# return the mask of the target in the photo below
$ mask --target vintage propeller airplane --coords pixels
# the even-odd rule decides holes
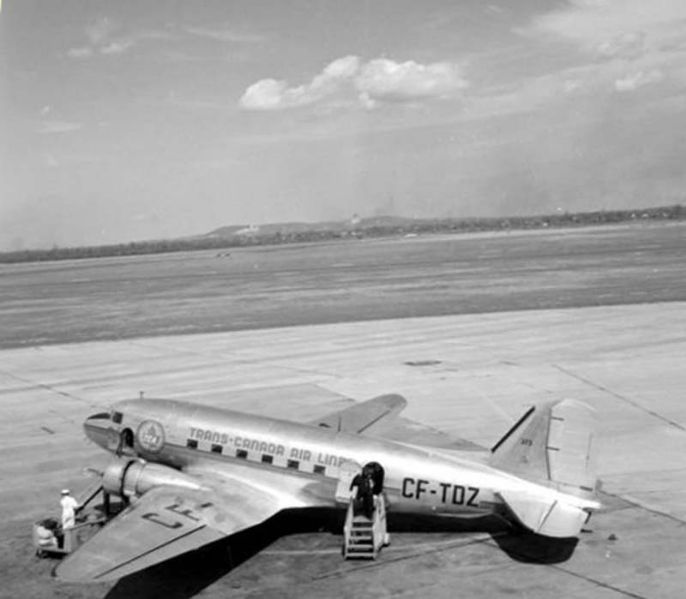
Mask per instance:
[[[127,507],[55,568],[55,576],[66,581],[103,581],[117,579],[256,525],[285,509],[341,506],[348,496],[350,476],[371,461],[381,474],[382,493],[388,511],[453,517],[496,514],[539,535],[560,538],[576,537],[594,509],[599,508],[594,462],[595,419],[591,407],[569,398],[532,407],[490,451],[469,452],[381,439],[372,435],[406,406],[405,398],[387,394],[352,406],[306,424],[302,424],[178,401],[158,399],[125,400],[114,405],[112,410],[91,416],[83,423],[88,438],[117,456],[102,474],[103,491],[125,498]]]

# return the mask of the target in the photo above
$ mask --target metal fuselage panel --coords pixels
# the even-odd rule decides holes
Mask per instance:
[[[334,490],[344,471],[352,462],[361,466],[372,461],[381,464],[385,472],[384,488],[390,511],[455,515],[477,515],[491,512],[502,504],[495,490],[529,488],[536,485],[493,469],[476,461],[472,452],[467,456],[365,437],[329,429],[171,400],[128,400],[117,404],[114,408],[123,414],[122,422],[114,428],[119,432],[129,427],[133,433],[136,452],[144,459],[182,469],[203,465],[231,474],[232,470],[250,468],[300,480],[304,489],[330,505],[337,505]],[[88,420],[84,427],[91,438],[111,451],[111,424],[108,445],[100,443],[98,434],[90,432]]]

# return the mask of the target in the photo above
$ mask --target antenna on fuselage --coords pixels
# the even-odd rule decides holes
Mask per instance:
[[[139,392],[139,399],[144,399],[144,392],[145,391],[141,390]]]

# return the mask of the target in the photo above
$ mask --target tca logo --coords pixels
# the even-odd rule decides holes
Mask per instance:
[[[154,453],[161,450],[165,442],[164,433],[164,429],[160,423],[152,420],[145,420],[138,426],[137,435],[138,442],[141,448],[147,451]]]

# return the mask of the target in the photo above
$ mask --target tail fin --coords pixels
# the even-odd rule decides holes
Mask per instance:
[[[587,498],[594,494],[597,481],[595,468],[594,443],[596,432],[596,421],[593,410],[586,404],[575,400],[565,399],[531,408],[492,449],[491,465],[525,479],[554,488],[562,492]]]
[[[492,449],[491,466],[522,478],[558,490],[568,497],[545,495],[534,491],[503,489],[499,494],[516,520],[535,533],[550,537],[576,537],[592,511],[601,505],[595,500],[596,478],[593,441],[596,433],[596,423],[592,409],[584,403],[568,399],[541,405],[530,409]]]

